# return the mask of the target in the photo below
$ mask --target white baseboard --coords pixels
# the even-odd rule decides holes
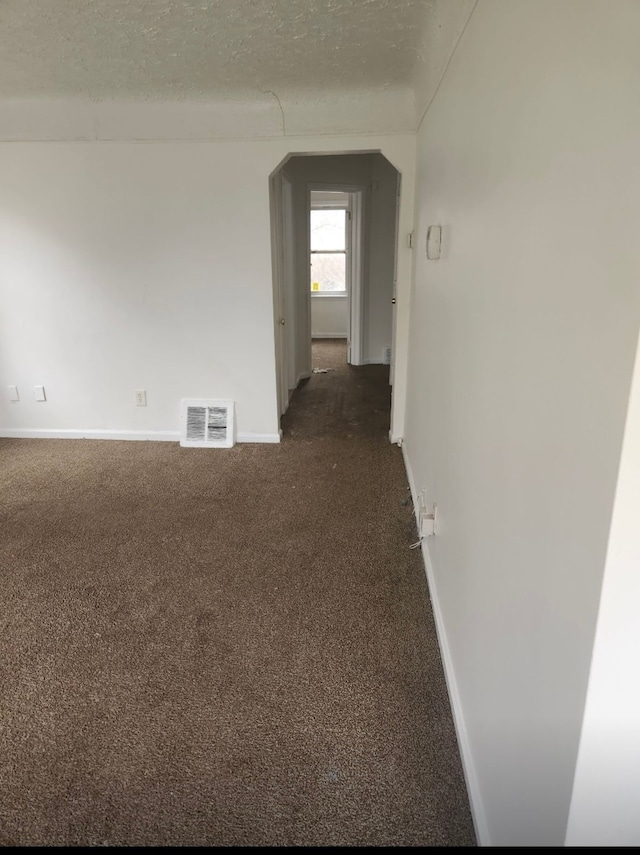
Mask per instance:
[[[16,429],[0,428],[0,438],[49,439],[81,439],[104,440],[133,441],[153,441],[180,442],[180,431],[164,431],[104,430],[88,429],[84,430],[70,429],[51,430],[47,429]],[[236,443],[277,443],[281,441],[282,432],[271,434],[255,434],[251,433],[237,434]]]
[[[386,364],[380,359],[370,359],[364,358],[357,362],[352,360],[350,364],[356,366],[370,365],[377,364]]]
[[[251,433],[241,434],[236,435],[236,443],[278,443],[281,441],[282,431],[278,433],[272,434],[253,434]]]
[[[476,771],[472,755],[459,692],[442,612],[439,601],[435,576],[428,548],[428,539],[423,539],[422,544],[422,552],[435,622],[437,635],[456,732],[478,846],[491,846],[487,822]],[[402,442],[402,451],[416,518],[418,521],[418,496],[406,446]]]
[[[144,441],[167,441],[178,442],[180,438],[180,431],[140,431],[128,430],[122,431],[118,430],[78,429],[60,429],[56,430],[44,429],[14,429],[0,428],[0,438],[27,438],[50,439],[78,439]]]

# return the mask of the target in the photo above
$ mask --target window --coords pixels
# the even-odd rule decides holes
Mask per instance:
[[[339,295],[345,296],[347,292],[347,251],[346,242],[347,210],[343,208],[320,207],[310,210],[311,290],[312,294]]]

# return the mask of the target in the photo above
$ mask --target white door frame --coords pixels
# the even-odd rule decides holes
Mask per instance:
[[[348,184],[309,182],[307,186],[307,207],[306,258],[310,258],[310,225],[308,213],[311,208],[311,191],[317,191],[349,193],[350,199],[350,227],[347,232],[347,292],[349,312],[347,351],[347,363],[360,366],[363,362],[364,327],[365,225],[367,186],[360,184]],[[311,316],[311,290],[307,282],[309,319]],[[308,346],[311,348],[311,335]]]
[[[296,328],[295,305],[295,273],[293,257],[293,213],[292,184],[287,175],[280,171],[270,177],[271,236],[272,244],[273,299],[274,317],[274,340],[276,360],[276,378],[278,409],[278,415],[282,416],[288,408],[291,393],[296,384],[293,378],[295,371],[295,344]]]
[[[414,272],[414,253],[406,238],[415,230],[416,150],[416,139],[414,134],[401,134],[389,136],[375,135],[366,139],[370,146],[362,148],[363,137],[345,137],[345,143],[339,150],[335,151],[335,137],[314,138],[315,146],[312,151],[305,146],[291,148],[292,140],[285,137],[276,141],[272,166],[272,175],[279,171],[293,158],[381,153],[401,175],[401,193],[399,197],[398,232],[396,243],[396,291],[397,303],[394,307],[394,319],[392,339],[392,374],[393,380],[389,437],[391,442],[400,444],[404,439],[409,353],[409,337],[410,325],[409,312],[411,291]],[[296,293],[302,273],[296,269]],[[304,287],[304,300],[309,295],[310,289]],[[370,195],[366,193],[365,198],[368,210]],[[297,190],[297,183],[294,177],[294,189]],[[296,222],[298,198],[296,194]],[[274,395],[274,403],[277,407],[277,400]],[[299,350],[296,345],[296,359]]]
[[[392,304],[392,330],[391,353],[389,372],[389,384],[393,386],[395,381],[395,362],[396,340],[396,325],[397,321],[396,312],[397,295],[398,267],[398,243],[400,232],[400,201],[402,178],[401,174],[398,170],[397,178],[396,199],[396,215],[395,228],[393,277]]]
[[[269,179],[270,191],[271,225],[273,286],[274,340],[276,362],[276,374],[278,418],[286,411],[289,398],[287,376],[288,357],[286,336],[284,330],[286,323],[284,273],[283,187],[282,174],[278,171]]]
[[[283,171],[281,175],[282,186],[283,264],[284,309],[285,327],[284,331],[287,351],[286,378],[287,407],[291,395],[297,384],[296,373],[296,343],[297,337],[296,296],[295,292],[296,278],[295,253],[295,237],[293,183]]]

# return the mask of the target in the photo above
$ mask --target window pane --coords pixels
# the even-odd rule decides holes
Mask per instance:
[[[319,210],[310,211],[310,250],[346,250],[345,233],[346,212],[342,210]]]
[[[321,253],[313,253],[311,257],[311,292],[333,292],[346,290],[346,253],[325,254]]]

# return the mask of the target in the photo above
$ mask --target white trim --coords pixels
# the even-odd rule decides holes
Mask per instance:
[[[370,359],[363,359],[361,363],[361,364],[365,365],[374,364],[385,364],[382,358],[374,358]]]
[[[364,338],[364,326],[365,278],[366,257],[365,244],[366,230],[365,217],[368,217],[368,203],[365,197],[366,187],[351,192],[351,227],[348,233],[348,253],[347,257],[350,265],[349,278],[349,324],[350,364],[355,365],[363,364]]]
[[[35,137],[22,131],[23,136],[0,137],[0,142],[12,144],[39,143],[66,145],[151,145],[160,145],[180,143],[190,145],[194,143],[207,144],[214,142],[237,143],[246,143],[248,139],[252,141],[280,141],[285,140],[291,145],[298,144],[306,146],[309,139],[309,134],[258,133],[249,137],[245,135],[176,137],[165,136],[161,139],[145,138],[138,136],[123,136],[106,139],[85,138]],[[338,152],[328,149],[320,148],[311,152],[305,150],[293,151],[283,157],[275,171],[284,166],[292,156],[322,156],[326,154],[341,154],[346,155],[361,154],[384,153],[383,148],[359,148],[344,148]],[[385,131],[351,131],[346,135],[355,139],[371,138],[379,142],[381,137],[393,139],[397,137],[412,138],[416,133],[412,125],[404,130],[392,129]],[[344,138],[338,130],[329,132],[311,134],[316,137]]]
[[[290,340],[295,333],[296,323],[293,294],[287,293],[293,286],[289,268],[290,241],[286,240],[287,230],[291,223],[292,209],[292,185],[287,176],[280,171],[269,178],[273,292],[275,361],[277,394],[279,417],[285,413],[289,402],[289,384],[294,371],[295,349]]]
[[[312,300],[319,299],[323,300],[330,299],[335,299],[337,298],[345,300],[348,298],[348,294],[346,290],[342,292],[331,292],[311,291]]]
[[[391,337],[389,366],[390,364],[389,383],[393,387],[395,380],[395,359],[396,345],[397,313],[396,307],[397,303],[398,261],[398,252],[400,233],[400,201],[402,181],[402,175],[398,170],[397,174],[396,193],[396,206],[395,229],[392,301]],[[411,232],[411,249],[414,243],[413,232]]]
[[[349,197],[347,192],[338,190],[329,191],[321,190],[315,190],[311,192],[316,195],[311,200],[313,208],[318,209],[348,210],[349,206]],[[326,194],[331,194],[331,197],[339,196],[343,198],[338,200],[331,198]]]
[[[284,264],[283,260],[284,250],[284,242],[282,232],[283,202],[283,177],[281,172],[269,177],[270,226],[272,273],[272,287],[274,322],[274,338],[277,400],[278,404],[278,416],[282,415],[286,408],[288,379],[286,373],[287,360],[285,334],[282,328],[282,319],[286,325],[283,274]]]
[[[20,429],[0,428],[0,438],[66,439],[81,439],[141,441],[167,441],[178,442],[180,438],[180,431],[150,431],[82,429]]]
[[[470,804],[477,841],[480,846],[492,846],[489,834],[487,821],[466,727],[451,654],[442,612],[439,601],[434,571],[428,549],[427,541],[423,540],[421,549],[423,557],[439,646],[445,674],[446,681]],[[416,518],[418,520],[418,497],[405,443],[402,443],[402,452]]]
[[[312,332],[312,339],[347,339],[348,337],[346,333],[316,333]]]
[[[128,441],[153,441],[180,442],[180,431],[160,431],[106,430],[88,429],[84,430],[70,429],[51,430],[47,429],[20,429],[0,428],[0,438],[37,439],[82,439]],[[268,434],[246,433],[236,435],[236,443],[277,443],[281,442],[282,430],[278,433]]]
[[[310,289],[312,300],[317,298],[324,299],[334,297],[348,298],[350,273],[348,262],[350,253],[349,248],[349,236],[350,230],[348,217],[351,213],[351,193],[340,193],[344,198],[344,204],[337,204],[333,202],[318,202],[313,199],[314,194],[321,193],[322,191],[309,190],[309,214],[318,210],[337,210],[345,212],[345,248],[341,250],[312,250],[311,245],[311,235],[309,231],[309,253],[311,258],[314,254],[339,254],[345,256],[345,288],[340,291],[314,291]]]
[[[311,377],[311,372],[300,372],[297,377],[295,385],[294,390],[298,387],[299,383],[303,380],[308,379]]]
[[[268,434],[256,434],[252,433],[238,434],[236,437],[236,443],[277,443],[281,442],[282,432],[281,429],[278,433]]]

